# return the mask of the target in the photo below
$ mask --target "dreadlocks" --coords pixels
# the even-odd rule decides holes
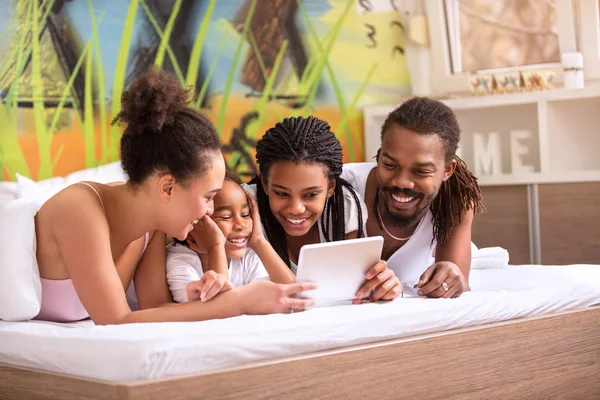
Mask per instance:
[[[345,217],[343,187],[347,187],[360,211],[360,201],[349,183],[340,177],[342,171],[343,161],[342,146],[330,129],[329,124],[315,117],[309,116],[308,118],[298,117],[287,118],[266,132],[262,139],[258,141],[256,148],[256,159],[262,179],[267,182],[271,165],[276,162],[283,161],[317,163],[326,166],[328,178],[336,182],[334,194],[326,202],[324,210],[321,216],[321,227],[323,235],[327,241],[336,241],[345,239]],[[257,176],[249,182],[256,185],[257,193],[257,202],[259,209],[262,223],[270,243],[285,263],[290,267],[290,261],[285,231],[273,214],[269,204],[268,196],[264,191],[260,178]],[[363,216],[359,211],[358,216],[358,224],[359,228],[358,237],[362,237]]]
[[[438,135],[444,143],[447,163],[454,159],[457,163],[453,175],[446,181],[442,183],[438,194],[431,203],[431,209],[433,216],[433,232],[434,238],[440,245],[446,240],[456,223],[461,221],[463,213],[473,208],[475,215],[485,210],[482,200],[482,195],[476,178],[468,169],[464,161],[456,155],[460,134],[460,127],[452,110],[442,102],[424,97],[414,97],[404,103],[388,115],[382,127],[381,140],[387,131],[394,123],[411,131],[427,135]],[[377,221],[381,227],[381,220],[376,212]],[[379,201],[377,194],[375,200],[375,202]]]

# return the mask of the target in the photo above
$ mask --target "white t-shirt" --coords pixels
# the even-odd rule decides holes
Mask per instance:
[[[414,286],[417,282],[424,271],[435,262],[433,254],[436,244],[433,234],[433,216],[430,210],[429,210],[409,240],[390,257],[387,262],[388,267],[393,270],[398,278],[406,288]],[[358,163],[344,164],[341,177],[349,182],[360,194],[363,200],[365,199],[367,178],[370,172],[378,164],[371,162]]]
[[[366,226],[367,210],[364,201],[364,196],[354,190],[359,202],[360,208],[357,205],[349,188],[343,187],[345,226],[345,234],[347,234],[359,230],[358,221],[358,212],[362,213],[363,219],[363,224],[361,228],[363,233],[363,237],[366,236]],[[246,192],[252,195],[255,200],[256,198],[256,184],[243,184],[242,186]],[[321,224],[321,217],[317,222],[320,241],[322,243],[328,242],[323,235]],[[292,262],[290,268],[295,275],[297,271],[297,266]],[[333,232],[332,223],[330,222],[329,232]]]
[[[185,246],[180,244],[172,244],[167,247],[167,281],[174,300],[179,303],[183,303],[187,301],[186,286],[191,282],[199,280],[203,274],[202,264],[200,258],[197,253]],[[259,280],[268,280],[269,276],[260,259],[256,253],[248,248],[243,258],[239,259],[231,259],[229,266],[229,280],[234,287],[238,287]]]

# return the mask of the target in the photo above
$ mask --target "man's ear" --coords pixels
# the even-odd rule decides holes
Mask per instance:
[[[335,179],[331,179],[328,184],[327,197],[329,198],[333,195],[337,184],[337,180]]]
[[[375,158],[376,162],[378,163],[380,157],[381,151],[381,146],[377,151]]]
[[[455,158],[452,158],[452,160],[448,162],[445,166],[443,180],[444,182],[448,180],[453,174],[454,173],[456,168],[457,162]]]
[[[159,178],[158,183],[159,198],[165,202],[169,202],[173,194],[175,187],[175,179],[173,175],[169,174],[165,174]]]
[[[263,189],[264,193],[268,195],[268,185],[265,179],[263,179],[263,177],[259,172],[258,177],[259,179]]]

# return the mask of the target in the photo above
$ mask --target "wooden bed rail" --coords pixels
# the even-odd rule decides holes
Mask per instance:
[[[577,311],[526,319],[522,319],[323,352],[265,363],[189,376],[131,383],[112,383],[9,366],[0,364],[0,399],[119,399],[166,399],[173,400],[196,399],[400,399],[404,398],[456,400],[483,399],[600,399],[600,305]]]

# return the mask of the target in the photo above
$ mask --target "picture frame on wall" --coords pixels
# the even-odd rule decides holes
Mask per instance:
[[[433,93],[460,93],[469,92],[469,76],[475,74],[504,74],[519,71],[542,70],[554,72],[554,85],[561,87],[563,82],[563,68],[560,61],[562,52],[579,52],[583,54],[584,61],[585,79],[590,81],[600,79],[600,11],[599,0],[561,0],[544,3],[551,8],[552,15],[547,25],[537,29],[503,21],[498,15],[490,11],[483,12],[469,8],[470,2],[463,3],[458,0],[425,0],[429,25],[430,46],[432,60],[430,73]],[[483,62],[475,63],[469,61],[469,56],[464,56],[463,51],[467,52],[472,48],[463,48],[461,41],[461,21],[471,18],[482,24],[487,24],[501,36],[504,31],[523,35],[546,36],[547,42],[553,44],[556,50],[551,54],[541,58],[545,62],[513,64],[507,62],[496,65],[487,65]]]

